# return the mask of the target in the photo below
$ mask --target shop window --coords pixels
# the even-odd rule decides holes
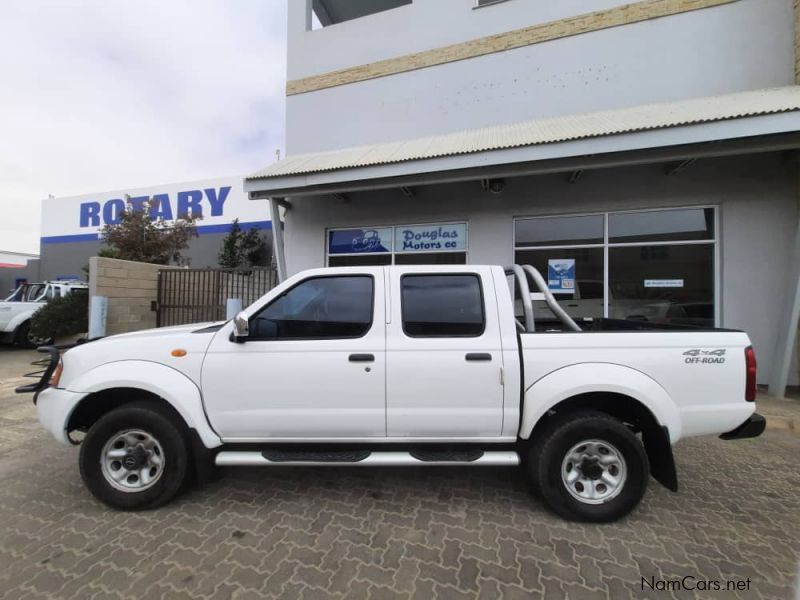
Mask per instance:
[[[515,221],[515,263],[532,265],[541,272],[559,302],[573,318],[607,317],[706,327],[715,326],[716,244],[715,208],[710,207],[613,213],[578,216],[519,219]],[[553,317],[544,303],[536,301],[535,318],[545,320]]]
[[[603,286],[604,276],[603,247],[596,248],[549,249],[535,250],[518,250],[514,261],[518,264],[531,264],[546,278],[548,277],[548,265],[560,259],[574,260],[576,277],[572,291],[554,290],[554,294],[560,305],[574,318],[599,318],[604,316],[604,297]],[[534,318],[539,321],[553,320],[552,313],[544,301],[537,300],[533,302]],[[518,312],[521,316],[521,304],[517,303]]]
[[[666,241],[709,240],[714,240],[714,208],[698,208],[696,209],[652,211],[615,214],[609,214],[609,243],[624,243]]]
[[[483,333],[485,326],[484,309],[479,276],[471,274],[426,274],[424,275],[404,275],[401,280],[401,302],[403,330],[409,337],[476,337]]]
[[[609,249],[609,283],[611,294],[609,305],[610,318],[629,319],[705,327],[714,327],[714,248],[712,244],[698,245],[691,244],[651,247],[613,247]],[[642,261],[640,250],[657,250],[664,258],[657,261]]]
[[[375,266],[390,265],[392,258],[390,254],[376,255],[362,255],[340,256],[330,256],[328,260],[328,266],[334,267],[355,266]]]
[[[405,225],[388,227],[337,229],[327,231],[327,266],[368,266],[398,264],[410,265],[417,264],[467,264],[467,223],[443,223],[445,224]]]
[[[517,220],[515,227],[515,243],[517,247],[569,245],[588,244],[602,244],[604,239],[604,219],[602,215],[525,219]]]

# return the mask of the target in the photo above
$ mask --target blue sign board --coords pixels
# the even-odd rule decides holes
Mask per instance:
[[[329,255],[342,254],[391,253],[392,234],[393,228],[380,228],[376,229],[353,229],[329,231],[328,250]]]
[[[575,278],[576,274],[575,259],[550,259],[548,262],[548,288],[552,293],[575,294]]]

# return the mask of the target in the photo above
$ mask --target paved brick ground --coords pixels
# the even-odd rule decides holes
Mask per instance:
[[[642,506],[624,522],[599,527],[567,523],[547,513],[514,470],[470,469],[361,470],[357,469],[231,470],[220,480],[189,493],[170,506],[148,513],[114,513],[95,502],[79,483],[76,449],[62,448],[39,429],[29,399],[12,395],[8,384],[0,384],[0,595],[7,599],[59,598],[425,598],[685,598],[693,594],[642,591],[641,578],[751,579],[750,590],[736,595],[701,592],[697,597],[791,598],[800,554],[800,488],[797,463],[800,435],[775,430],[758,440],[725,443],[712,438],[684,441],[676,447],[682,490],[674,495],[653,483]]]

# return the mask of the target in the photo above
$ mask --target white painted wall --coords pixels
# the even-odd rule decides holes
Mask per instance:
[[[576,36],[468,60],[299,95],[287,97],[287,151],[292,154],[409,138],[529,119],[794,84],[792,0],[741,0],[727,5]],[[288,80],[359,65],[625,3],[618,0],[563,0],[556,2],[513,0],[474,10],[472,0],[416,0],[410,5],[314,31],[305,29],[305,1],[289,2]]]
[[[349,203],[329,197],[292,198],[293,208],[286,213],[285,241],[288,274],[324,265],[326,228],[391,225],[445,221],[468,221],[469,231],[468,261],[474,264],[509,264],[513,259],[513,217],[711,204],[720,206],[721,325],[745,330],[751,335],[758,354],[760,379],[765,383],[772,359],[782,311],[784,273],[787,267],[798,217],[795,166],[778,156],[709,160],[697,164],[677,176],[665,177],[663,165],[588,172],[575,184],[568,184],[564,175],[509,180],[503,194],[496,196],[481,192],[478,182],[418,188],[415,198],[406,198],[398,189],[351,194]],[[796,383],[797,368],[792,368],[792,383]]]

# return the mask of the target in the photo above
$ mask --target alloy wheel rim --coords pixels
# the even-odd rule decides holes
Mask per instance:
[[[623,490],[627,477],[627,466],[622,453],[614,446],[606,441],[595,439],[587,439],[576,444],[566,453],[561,466],[562,481],[568,492],[577,500],[586,504],[601,504],[612,500]]]
[[[145,431],[137,429],[128,429],[111,436],[103,448],[100,459],[102,473],[105,479],[111,486],[120,491],[129,493],[145,491],[155,485],[163,474],[165,463],[165,457],[160,443],[153,435]]]

